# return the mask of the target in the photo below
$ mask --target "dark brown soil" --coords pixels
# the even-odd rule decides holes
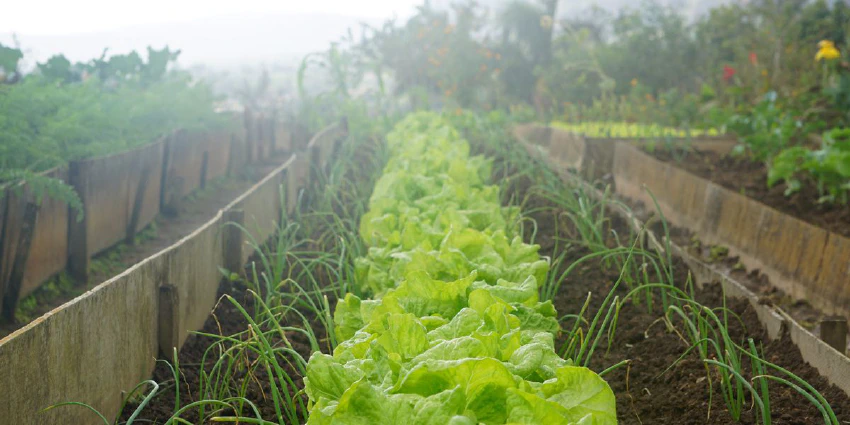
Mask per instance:
[[[670,226],[668,230],[671,240],[677,245],[686,249],[690,255],[712,266],[717,270],[727,274],[755,294],[760,297],[762,303],[777,306],[790,315],[801,325],[818,336],[820,331],[819,327],[820,321],[830,315],[819,310],[806,301],[793,298],[771,284],[769,278],[758,269],[749,270],[740,261],[739,257],[730,255],[727,248],[721,245],[711,245],[705,244],[688,229]],[[630,206],[633,213],[645,222],[651,222],[650,227],[656,235],[664,235],[665,231],[660,221],[655,218],[655,210],[646,208],[642,203],[624,201]]]
[[[75,282],[67,275],[58,276],[53,278],[56,288],[60,279],[67,279],[67,283],[57,291],[37,291],[32,295],[36,302],[34,306],[28,306],[18,313],[19,320],[14,323],[0,323],[0,339],[23,327],[28,323],[126,270],[139,262],[176,242],[190,234],[213,217],[219,210],[227,205],[289,157],[281,154],[244,170],[241,175],[213,182],[208,187],[193,194],[182,203],[178,215],[159,215],[153,224],[139,234],[134,244],[120,243],[93,258],[88,282]],[[21,300],[19,307],[24,304],[25,300]]]
[[[659,375],[684,353],[688,346],[679,336],[666,330],[664,324],[655,321],[662,315],[658,308],[652,313],[647,312],[645,307],[629,303],[621,311],[614,340],[609,351],[597,354],[590,366],[595,370],[602,370],[625,359],[631,360],[631,365],[613,371],[605,377],[617,397],[618,418],[621,424],[710,424],[757,423],[751,411],[746,412],[739,423],[730,418],[719,390],[719,377],[713,370],[711,378],[714,384],[713,399],[710,405],[706,369],[696,354],[691,354],[665,374]],[[839,389],[830,385],[810,366],[803,361],[799,352],[787,336],[775,341],[769,341],[749,303],[742,300],[727,299],[727,306],[742,316],[746,329],[733,322],[730,330],[736,339],[743,341],[745,336],[753,337],[757,344],[764,343],[767,359],[792,371],[818,389],[831,404],[840,420],[850,420],[850,399]],[[556,308],[562,313],[580,310],[589,291],[593,294],[591,313],[595,312],[619,275],[616,271],[604,271],[599,263],[589,263],[566,279],[555,301]],[[814,424],[823,422],[820,413],[800,395],[785,387],[771,384],[771,410],[774,424]],[[698,295],[698,300],[706,306],[722,306],[722,293],[718,284],[708,284]],[[622,296],[625,290],[617,290]],[[600,346],[608,342],[603,340]]]
[[[202,373],[209,373],[219,356],[211,353],[205,361],[204,355],[209,347],[217,342],[217,338],[194,334],[187,339],[178,356],[179,361],[181,397],[180,406],[184,407],[194,402],[212,398],[216,400],[221,397],[199,394]],[[141,412],[138,418],[144,423],[163,424],[175,414],[174,379],[170,366],[164,362],[159,362],[151,379],[160,384],[162,389]],[[256,406],[263,419],[277,423],[277,415],[268,373],[261,368],[251,368],[253,372],[246,372],[231,377],[231,386],[246,386],[245,398]],[[225,300],[220,302],[206,322],[200,333],[221,336],[233,336],[249,329],[249,323],[242,312],[229,301]],[[330,219],[321,215],[311,217],[319,226],[309,226],[314,233],[310,236],[310,247],[304,248],[309,252],[321,252],[336,248],[337,239],[325,237]],[[357,192],[345,192],[347,196],[362,196],[364,200],[368,200],[374,185],[375,172],[383,168],[378,166],[377,170],[349,169],[345,180],[357,187],[364,187],[369,189]],[[299,369],[294,366],[293,357],[278,354],[279,362],[284,368],[284,374],[290,378],[295,388],[290,388],[290,392],[307,406],[307,398],[303,391],[303,377]],[[254,301],[242,283],[223,282],[219,290],[219,296],[229,295],[243,306],[249,315],[254,315]],[[313,311],[297,307],[298,312],[308,321],[322,352],[330,353],[327,333]],[[307,336],[300,332],[286,332],[286,341],[306,361],[314,350]],[[328,287],[334,283],[331,272],[321,267],[315,267],[310,271],[320,287]],[[197,409],[183,413],[179,417],[194,424],[208,423],[212,409],[206,408],[203,420],[199,420],[199,413]],[[284,326],[303,328],[301,316],[291,315],[276,318]],[[283,274],[302,283],[307,280],[299,276],[306,271],[296,263]],[[138,399],[126,406],[121,416],[124,421],[138,409]],[[311,211],[310,195],[325,188],[312,187],[304,196],[305,202],[304,211]],[[246,276],[264,272],[256,261],[256,271],[250,261],[244,271]],[[269,343],[276,349],[284,347],[284,338],[271,336]],[[245,365],[256,365],[256,355],[249,355],[240,360]],[[306,421],[306,409],[297,412],[301,424]],[[328,303],[333,306],[337,303],[332,293],[327,293]],[[356,205],[335,205],[336,208],[351,208],[355,211],[359,211]],[[219,416],[232,416],[234,411],[215,412]],[[373,154],[367,149],[358,151],[359,155],[368,156]],[[241,413],[245,417],[254,417],[247,408]],[[350,211],[345,214],[337,210],[340,215],[349,217]],[[274,241],[270,241],[268,247],[274,247]],[[277,384],[279,388],[283,385],[278,378]],[[245,340],[246,336],[240,335],[239,340]]]
[[[805,182],[803,189],[788,197],[784,195],[785,187],[782,183],[768,189],[767,182],[767,167],[762,163],[753,162],[743,158],[736,158],[710,151],[690,150],[684,159],[679,160],[666,149],[656,149],[653,154],[659,160],[673,164],[678,167],[740,193],[799,219],[844,236],[850,237],[850,207],[840,204],[818,203],[819,195],[813,183]]]
[[[591,368],[600,371],[627,359],[632,363],[611,372],[605,377],[617,397],[618,418],[621,424],[757,424],[754,412],[747,407],[739,423],[734,421],[728,412],[719,389],[719,377],[713,369],[710,379],[707,370],[694,352],[662,375],[689,347],[676,333],[670,332],[658,320],[663,314],[658,307],[650,313],[646,306],[627,302],[621,310],[615,335],[609,350],[605,351],[609,341],[604,337],[591,363]],[[820,391],[831,405],[840,421],[850,421],[850,398],[839,389],[831,385],[812,367],[803,361],[799,351],[787,335],[775,341],[769,340],[754,311],[746,300],[726,299],[726,305],[743,319],[744,327],[733,321],[730,325],[730,335],[740,343],[751,336],[757,344],[764,344],[766,359],[790,370],[807,381]],[[555,305],[560,315],[580,312],[588,294],[592,294],[589,316],[594,315],[618,278],[620,271],[606,267],[599,261],[590,261],[577,268],[563,281],[555,300]],[[770,383],[772,424],[823,424],[822,415],[800,395],[788,388]],[[555,236],[570,237],[573,230],[562,222],[557,224],[553,213],[534,213],[539,228],[537,243],[541,244],[541,255],[553,256]],[[723,306],[723,298],[719,283],[701,282],[706,284],[704,289],[697,289],[697,300],[709,307]],[[688,275],[687,267],[677,260],[675,269],[677,282],[685,282]],[[621,235],[628,234],[629,229],[615,217],[609,225]],[[584,248],[572,247],[568,264],[589,253]],[[547,206],[547,201],[532,197],[528,209]],[[527,182],[522,182],[516,189],[524,194],[528,189]],[[622,285],[614,292],[622,297],[628,290]],[[713,393],[709,388],[708,378],[713,381]],[[558,345],[565,342],[562,334]]]
[[[179,354],[180,376],[181,407],[205,399],[198,392],[201,387],[201,370],[209,372],[218,359],[218,355],[209,355],[204,364],[204,353],[218,339],[200,335],[190,335]],[[160,384],[161,390],[142,411],[138,418],[143,423],[163,424],[174,415],[175,392],[173,374],[169,366],[163,362],[159,362],[151,379]],[[263,368],[256,368],[252,373],[234,377],[234,382],[247,383],[246,397],[258,408],[263,418],[270,420],[276,417],[269,376]],[[249,323],[243,314],[230,302],[222,300],[209,318],[200,332],[215,335],[230,336],[244,331],[249,328]],[[241,304],[250,315],[254,314],[253,300],[242,283],[223,282],[219,290],[219,296],[230,295]],[[302,332],[289,332],[286,336],[293,349],[306,360],[312,352],[310,341]],[[281,358],[280,364],[284,367],[286,373],[293,381],[298,390],[303,389],[302,375],[291,364]],[[318,340],[324,342],[327,338],[327,334],[322,326],[311,316],[311,321]],[[194,424],[205,423],[198,420],[198,409],[186,411],[179,417]],[[138,403],[129,403],[122,413],[122,419],[126,421],[138,407]],[[277,338],[271,344],[278,347],[283,346],[283,339]],[[243,360],[248,364],[256,360],[256,356],[249,356]],[[217,413],[223,416],[233,415],[232,410]],[[212,408],[206,407],[205,416],[209,419]],[[300,393],[301,397],[306,405],[306,395]]]

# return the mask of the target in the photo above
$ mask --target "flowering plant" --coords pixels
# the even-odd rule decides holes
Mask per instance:
[[[730,82],[735,75],[736,73],[736,69],[728,65],[724,65],[723,70],[723,77],[722,77],[725,82]]]

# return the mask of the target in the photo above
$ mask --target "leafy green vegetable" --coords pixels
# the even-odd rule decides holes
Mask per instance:
[[[419,112],[402,121],[387,138],[391,156],[370,200],[370,211],[361,219],[360,236],[371,245],[367,255],[356,260],[358,288],[375,298],[369,301],[349,294],[338,302],[334,317],[337,337],[342,340],[331,355],[315,353],[308,362],[305,389],[313,404],[309,424],[466,424],[543,423],[616,424],[614,394],[597,374],[558,356],[554,348],[554,334],[560,330],[552,303],[538,300],[538,284],[545,281],[549,266],[537,253],[539,246],[524,244],[518,233],[516,208],[501,207],[497,187],[486,185],[491,163],[480,157],[469,157],[469,145],[437,115]]]
[[[786,196],[798,192],[803,186],[803,179],[809,179],[815,182],[821,202],[837,202],[845,204],[849,201],[848,192],[850,188],[850,130],[837,128],[832,130],[824,135],[821,149],[812,150],[802,146],[793,146],[782,151],[773,159],[768,172],[768,186],[772,186],[783,181],[786,185]]]

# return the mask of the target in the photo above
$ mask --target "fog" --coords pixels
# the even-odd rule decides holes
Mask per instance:
[[[168,1],[160,0],[127,3],[101,0],[83,0],[72,2],[57,0],[41,0],[4,5],[0,14],[0,44],[19,45],[26,55],[24,66],[32,66],[56,54],[63,54],[72,61],[84,61],[100,55],[105,47],[115,54],[144,49],[148,44],[158,48],[167,45],[182,50],[180,63],[187,66],[198,64],[230,65],[236,62],[277,61],[298,57],[308,52],[322,49],[360,22],[379,23],[394,16],[405,18],[415,11],[416,0],[371,0],[355,2],[344,0],[320,0],[305,2],[286,0],[205,1],[191,0]]]
[[[307,53],[327,48],[328,44],[344,35],[349,28],[357,28],[361,22],[376,25],[394,17],[402,20],[412,15],[421,0],[320,0],[308,1],[280,0],[207,1],[195,0],[130,2],[117,2],[109,0],[82,0],[71,2],[60,0],[38,0],[4,5],[0,14],[0,44],[18,46],[25,52],[22,69],[28,69],[56,54],[64,54],[70,61],[86,61],[100,55],[105,47],[112,54],[126,53],[133,50],[143,51],[147,46],[162,47],[166,45],[182,50],[180,65],[189,67],[201,64],[219,68],[230,68],[235,66],[294,62]],[[559,8],[561,15],[574,13],[595,5],[612,10],[634,3],[628,0],[605,0],[599,1],[563,0]],[[671,0],[666,3],[679,4],[685,13],[694,14],[722,1]],[[510,0],[484,0],[478,2],[497,10]],[[447,8],[453,0],[432,0],[431,5]]]

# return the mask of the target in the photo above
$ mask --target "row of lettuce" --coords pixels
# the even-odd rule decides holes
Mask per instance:
[[[312,405],[308,424],[498,424],[511,423],[616,424],[615,398],[607,383],[595,373],[560,357],[554,349],[554,337],[559,331],[558,316],[551,302],[538,301],[538,282],[544,281],[550,265],[538,255],[538,246],[523,243],[518,226],[518,208],[501,206],[498,187],[487,184],[492,164],[481,156],[470,156],[470,145],[436,113],[414,113],[398,124],[387,137],[390,159],[370,198],[368,213],[361,219],[360,234],[370,247],[367,255],[356,260],[358,296],[349,292],[338,304],[334,315],[336,336],[340,343],[331,355],[315,352],[308,362],[305,386]]]

